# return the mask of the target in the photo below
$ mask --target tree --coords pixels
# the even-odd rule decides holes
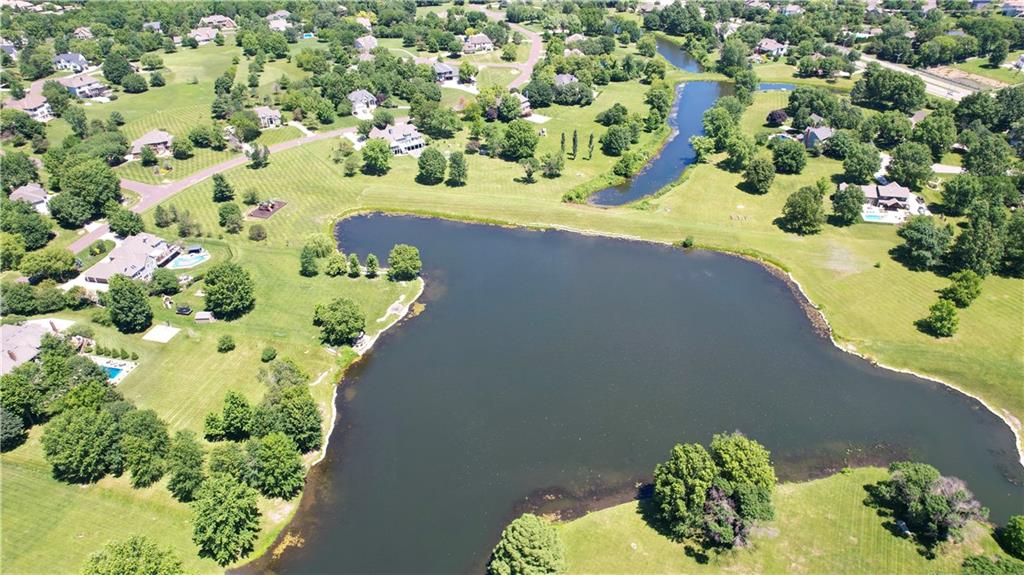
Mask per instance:
[[[594,146],[594,134],[591,132],[588,139],[588,160],[592,159]]]
[[[654,471],[654,491],[653,498],[659,517],[669,531],[678,539],[691,535],[699,524],[708,491],[718,473],[716,464],[704,447],[698,444],[677,444],[672,450],[670,459],[666,462],[657,464]]]
[[[260,224],[255,224],[250,226],[248,236],[250,240],[255,241],[262,241],[266,239],[267,235],[266,230],[264,226]]]
[[[313,324],[321,328],[321,340],[330,345],[341,345],[353,343],[362,333],[365,328],[365,317],[363,313],[354,302],[346,298],[336,298],[329,304],[325,305],[321,304],[315,307]]]
[[[901,461],[889,465],[890,479],[877,485],[875,499],[890,509],[895,517],[904,521],[920,542],[929,547],[941,541],[959,538],[960,530],[971,520],[981,520],[987,516],[987,510],[981,507],[963,482],[957,478],[941,476],[936,468],[926,464]],[[955,312],[955,308],[949,302],[945,302]]]
[[[166,85],[166,81],[161,72],[155,70],[150,76],[149,82],[151,87],[162,87]]]
[[[80,138],[84,138],[88,136],[89,128],[86,115],[84,111],[81,107],[68,105],[61,117],[70,125],[73,134]]]
[[[451,186],[462,186],[466,184],[468,180],[468,165],[462,152],[455,151],[451,153],[448,164],[448,178],[447,183]]]
[[[517,161],[526,158],[533,157],[539,138],[535,130],[529,122],[521,119],[516,119],[509,123],[504,135],[504,142],[501,151],[502,156],[507,159]]]
[[[25,246],[24,239],[19,235],[4,232],[0,232],[0,271],[14,270],[18,268],[21,260],[25,253]]]
[[[1001,39],[993,44],[988,56],[989,67],[996,68],[1000,67],[1007,57],[1009,53],[1009,42],[1005,39]]]
[[[151,325],[153,314],[142,285],[121,274],[116,274],[110,278],[107,299],[110,318],[114,325],[123,333],[135,333],[143,331]]]
[[[125,92],[132,94],[144,92],[148,90],[148,83],[145,77],[137,73],[130,73],[123,78],[121,84]]]
[[[144,231],[144,224],[141,215],[116,205],[113,209],[108,210],[107,215],[108,224],[111,230],[119,236],[126,237],[139,234]]]
[[[656,53],[656,42],[654,36],[651,34],[646,34],[637,39],[636,47],[639,54],[648,58],[653,58]]]
[[[716,105],[706,111],[703,115],[702,119],[705,135],[715,141],[715,151],[723,151],[727,142],[738,130],[735,118],[725,106],[720,105]]]
[[[756,155],[750,160],[744,173],[744,183],[752,190],[760,194],[764,194],[768,192],[775,178],[775,168],[771,159],[767,155]]]
[[[547,153],[541,159],[541,167],[543,175],[548,178],[555,178],[560,176],[564,167],[564,155],[561,153]]]
[[[1017,209],[1011,217],[1006,229],[1006,237],[1004,246],[1002,267],[1004,272],[1009,276],[1019,278],[1024,277],[1024,211]]]
[[[23,444],[27,436],[25,428],[25,424],[22,418],[4,408],[0,408],[0,451],[5,452],[9,451]]]
[[[924,80],[916,76],[884,68],[876,63],[870,63],[863,75],[855,84],[851,92],[851,101],[855,104],[865,105],[885,109],[896,109],[906,113],[910,113],[922,107],[926,100]]]
[[[242,110],[232,114],[229,123],[234,129],[237,136],[244,142],[252,142],[258,138],[261,132],[259,119],[252,110]]]
[[[288,436],[280,432],[273,432],[262,438],[250,440],[246,446],[249,458],[247,483],[258,490],[263,496],[290,499],[300,491],[304,481],[305,471],[295,442]]]
[[[38,171],[36,166],[26,154],[22,152],[10,152],[0,157],[0,187],[6,192],[10,192],[30,182],[38,181]]]
[[[172,156],[176,159],[183,160],[192,157],[194,149],[192,142],[186,138],[176,138],[171,145]]]
[[[561,574],[567,571],[564,547],[558,532],[549,522],[532,514],[526,513],[511,522],[502,532],[501,538],[492,552],[487,570],[489,575],[522,575]]]
[[[50,279],[60,282],[74,276],[76,268],[74,255],[64,248],[53,246],[40,250],[26,253],[21,259],[18,270],[25,276],[35,281]]]
[[[524,169],[524,177],[523,181],[526,183],[535,183],[534,174],[540,167],[540,163],[535,157],[530,157],[528,158],[524,158],[519,161],[520,166]]]
[[[897,231],[897,235],[903,239],[904,243],[898,250],[901,258],[910,269],[919,270],[929,269],[940,263],[948,249],[952,238],[952,232],[949,226],[939,225],[933,217],[921,215],[912,215]]]
[[[329,276],[336,277],[346,275],[348,271],[348,264],[347,259],[343,253],[335,251],[328,256],[324,269],[324,272]]]
[[[787,174],[800,174],[806,164],[806,154],[804,146],[799,142],[786,138],[779,138],[772,141],[771,147],[775,168],[778,173]]]
[[[318,265],[314,251],[309,245],[303,247],[300,253],[300,267],[299,274],[305,277],[313,277],[319,274]]]
[[[358,256],[354,253],[350,253],[348,257],[348,276],[351,278],[357,278],[361,276],[361,267]]]
[[[120,51],[114,51],[109,54],[104,61],[102,67],[103,75],[106,80],[115,84],[120,84],[125,77],[133,73],[131,65],[126,57]]]
[[[240,232],[243,226],[243,218],[240,206],[235,202],[221,204],[218,209],[219,224],[229,233],[235,234]]]
[[[134,536],[122,541],[113,541],[108,543],[98,552],[91,555],[82,571],[82,575],[185,575],[185,571],[180,560],[168,550],[162,548],[145,536]]]
[[[1014,156],[1014,149],[999,135],[983,129],[978,132],[968,131],[962,137],[967,145],[967,150],[964,155],[963,166],[970,173],[980,176],[1003,176],[1010,168],[1011,160]]]
[[[108,412],[82,407],[65,411],[56,417],[45,427],[41,441],[45,457],[52,467],[54,476],[65,481],[79,483],[93,482],[103,477],[111,468],[114,460],[118,455],[119,432],[114,416]]]
[[[972,174],[961,173],[946,181],[942,192],[943,206],[948,214],[954,216],[964,215],[975,200],[981,197],[984,191],[981,178]]]
[[[250,553],[260,529],[260,514],[257,504],[257,492],[229,476],[217,474],[207,479],[197,493],[197,497],[193,504],[193,541],[199,548],[199,556],[210,557],[223,567]]]
[[[187,430],[178,430],[171,441],[167,456],[168,472],[170,476],[168,483],[168,488],[177,500],[187,502],[192,500],[196,492],[205,480],[203,448],[199,443],[194,432]]]
[[[968,307],[980,294],[981,290],[982,278],[972,270],[961,270],[950,275],[951,284],[940,291],[940,298],[953,302],[957,307],[962,308]]]
[[[935,112],[927,116],[914,127],[911,139],[928,147],[935,162],[939,162],[944,154],[956,140],[957,133],[954,119],[950,113]]]
[[[234,350],[236,346],[234,339],[231,335],[223,335],[218,339],[217,346],[217,351],[220,353],[227,353]]]
[[[572,159],[576,160],[578,151],[578,131],[574,128],[572,137],[571,148]]]
[[[1002,257],[1006,231],[1006,214],[1002,205],[995,205],[982,199],[977,199],[969,210],[967,228],[957,237],[949,256],[950,264],[957,270],[970,269],[983,278],[997,268]]]
[[[728,481],[734,486],[749,484],[770,495],[774,489],[777,480],[770,459],[770,453],[758,442],[737,433],[719,434],[714,435],[711,444],[711,456],[717,466],[720,477]]]
[[[631,144],[632,137],[630,129],[623,125],[612,125],[601,138],[602,152],[609,156],[619,156],[623,153],[628,150]]]
[[[931,167],[932,158],[930,150],[922,144],[915,142],[904,142],[895,148],[892,153],[892,160],[888,168],[891,178],[915,190],[919,190],[933,174]]]
[[[721,55],[717,65],[718,71],[730,77],[734,76],[737,72],[750,66],[748,58],[750,48],[738,37],[731,37],[724,42],[721,49]]]
[[[384,140],[378,139],[371,139],[365,146],[362,151],[363,161],[363,172],[372,175],[382,175],[387,173],[390,168],[390,161],[392,154],[389,146]]]
[[[861,214],[862,207],[866,201],[866,196],[862,189],[856,185],[849,185],[844,188],[839,189],[833,196],[832,203],[834,216],[841,224],[848,225],[855,223]]]
[[[343,172],[346,177],[352,177],[357,173],[360,163],[360,156],[357,152],[348,156],[345,160],[343,166]]]
[[[843,161],[843,165],[845,176],[854,182],[864,184],[870,182],[875,173],[879,171],[881,167],[881,158],[879,152],[873,145],[866,143],[855,143],[847,152]]]
[[[958,328],[958,321],[956,307],[954,303],[945,299],[940,299],[929,308],[929,316],[920,321],[919,324],[923,331],[937,337],[950,337],[954,335]]]
[[[149,146],[144,146],[141,150],[140,155],[140,159],[143,166],[152,166],[157,165],[158,159],[154,151]]]
[[[1019,559],[1024,559],[1024,515],[1016,515],[1011,516],[1005,527],[999,530],[1000,542],[1006,551]]]
[[[222,174],[216,174],[212,177],[213,183],[213,202],[225,202],[233,200],[235,196],[234,188],[231,185]]]
[[[96,158],[84,158],[75,162],[60,175],[60,186],[63,193],[57,197],[66,196],[79,201],[90,219],[99,216],[108,203],[121,203],[120,179],[103,160]],[[72,218],[63,218],[56,205],[51,204],[51,209],[55,217],[62,225],[71,224],[70,228],[82,225]]]
[[[755,152],[756,145],[753,137],[747,134],[737,133],[726,142],[725,150],[728,155],[727,166],[732,171],[738,172],[744,170]]]
[[[236,319],[249,311],[255,306],[254,283],[248,272],[237,264],[230,262],[224,262],[211,267],[205,278],[206,295],[205,300],[207,310],[212,311],[217,318]]]
[[[388,256],[389,278],[395,281],[406,281],[414,279],[420,274],[422,266],[420,258],[419,250],[413,246],[404,244],[398,244],[393,247]]]
[[[124,466],[131,474],[131,485],[136,488],[149,486],[159,480],[163,475],[165,467],[163,458],[169,446],[169,440],[166,423],[160,420],[154,410],[130,410],[121,417],[119,423],[122,434],[121,441],[121,449],[124,461]]]
[[[379,263],[378,259],[375,254],[367,254],[366,263],[366,277],[370,279],[377,277],[379,268]]]
[[[419,172],[416,180],[423,184],[432,185],[443,182],[447,166],[447,161],[442,153],[434,147],[428,147],[423,151],[418,160],[418,164]]]
[[[802,235],[809,234],[814,234],[820,231],[822,223],[826,220],[820,194],[817,188],[810,186],[804,186],[789,196],[784,205],[782,217],[785,228]]]

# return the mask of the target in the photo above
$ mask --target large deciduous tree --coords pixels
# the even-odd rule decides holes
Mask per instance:
[[[142,285],[121,274],[116,274],[110,278],[108,286],[107,301],[111,321],[122,333],[136,333],[144,330],[151,325],[153,314],[144,289]]]
[[[321,340],[330,345],[340,345],[353,343],[362,333],[365,328],[365,315],[353,301],[347,298],[336,298],[330,304],[316,306],[313,324],[321,328]]]
[[[255,306],[254,283],[248,272],[237,264],[230,262],[225,262],[214,266],[207,272],[204,282],[206,289],[205,301],[207,310],[212,311],[216,317],[226,319],[234,319],[240,317],[249,311]]]
[[[193,504],[193,541],[199,548],[199,556],[211,558],[223,567],[250,553],[260,529],[260,512],[257,506],[257,491],[227,475],[215,474],[206,480],[201,487]]]

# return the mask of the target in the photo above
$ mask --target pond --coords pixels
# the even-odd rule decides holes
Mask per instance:
[[[611,206],[623,205],[653,194],[675,181],[686,167],[694,163],[696,155],[689,141],[692,135],[703,135],[703,115],[721,96],[733,94],[733,84],[724,82],[698,81],[680,83],[676,88],[676,97],[668,119],[671,134],[661,150],[638,174],[621,184],[604,189],[592,194],[588,200],[592,205]],[[689,72],[701,72],[703,68],[698,61],[670,42],[658,39],[657,50],[672,65]],[[759,90],[792,90],[795,86],[785,83],[761,83]]]
[[[351,370],[338,394],[339,419],[325,460],[312,471],[291,532],[305,541],[274,559],[265,558],[249,569],[282,573],[479,573],[506,522],[525,509],[553,510],[627,500],[677,442],[708,442],[716,432],[739,430],[767,445],[783,480],[803,479],[858,464],[883,464],[895,458],[921,459],[965,480],[999,521],[1021,510],[1023,478],[1009,428],[977,402],[934,382],[884,370],[839,350],[815,331],[789,286],[759,264],[726,255],[552,231],[540,232],[407,217],[364,216],[345,221],[336,232],[344,252],[384,256],[395,242],[419,246],[425,263],[424,311],[385,334],[370,355]]]

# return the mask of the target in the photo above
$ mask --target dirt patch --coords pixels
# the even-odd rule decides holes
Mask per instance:
[[[992,88],[999,89],[1009,85],[994,79],[972,73],[959,69],[947,66],[941,66],[928,69],[929,72],[942,77],[962,82],[976,84],[986,88]]]

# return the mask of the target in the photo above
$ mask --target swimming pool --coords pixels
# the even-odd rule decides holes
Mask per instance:
[[[881,222],[885,220],[884,216],[877,214],[865,214],[862,216],[865,221],[874,222]]]
[[[211,257],[209,253],[204,251],[198,253],[182,254],[177,257],[165,266],[169,269],[182,269],[191,268],[199,265],[206,261]]]
[[[122,368],[110,366],[103,366],[104,370],[106,371],[108,376],[108,380],[112,381],[120,375],[123,370]]]

